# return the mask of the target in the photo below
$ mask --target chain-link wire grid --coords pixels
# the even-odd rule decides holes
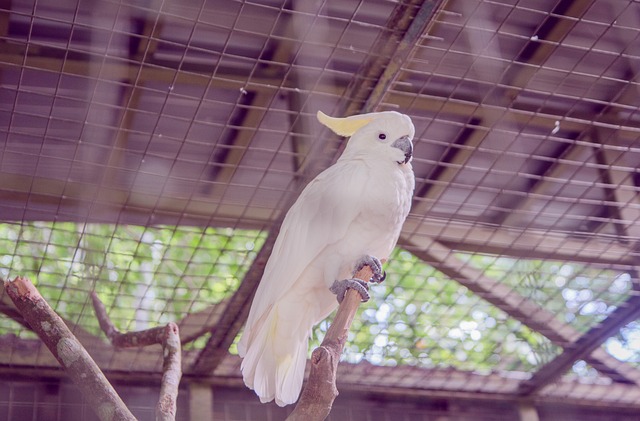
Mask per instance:
[[[412,210],[388,267],[388,281],[374,289],[372,302],[363,307],[352,329],[344,360],[361,369],[347,377],[358,383],[371,364],[397,371],[380,374],[378,382],[402,382],[400,369],[447,370],[506,376],[477,387],[518,394],[510,379],[528,382],[548,396],[565,391],[567,379],[624,386],[638,383],[637,285],[638,281],[640,125],[637,72],[640,5],[632,1],[406,1],[255,1],[154,1],[146,3],[15,0],[0,9],[0,275],[6,279],[22,273],[34,279],[44,296],[90,345],[108,370],[159,370],[160,355],[136,350],[121,356],[103,348],[87,295],[96,289],[119,329],[140,329],[156,323],[178,322],[187,341],[185,359],[189,367],[207,344],[215,325],[224,345],[215,355],[233,354],[243,310],[239,286],[258,283],[252,268],[259,250],[274,238],[277,222],[303,184],[336,158],[344,142],[320,128],[313,118],[318,109],[334,115],[384,109],[407,113],[416,125],[414,166],[417,184]],[[2,364],[35,367],[54,364],[2,298]],[[555,379],[540,377],[554,361],[566,378],[549,389]],[[225,373],[238,362],[230,355],[213,373]],[[456,379],[441,382],[446,390],[464,389]],[[326,321],[313,331],[316,344],[326,329]],[[584,392],[576,385],[573,398]]]

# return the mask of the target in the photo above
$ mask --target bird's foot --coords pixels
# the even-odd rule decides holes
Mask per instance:
[[[346,294],[346,290],[350,288],[356,290],[360,294],[362,302],[367,302],[370,298],[368,290],[368,286],[366,282],[359,279],[345,279],[340,281],[334,281],[333,285],[330,287],[330,291],[336,294],[337,301],[340,303],[343,301]]]
[[[386,272],[382,268],[382,264],[379,259],[373,256],[369,255],[364,255],[358,262],[353,273],[353,276],[365,266],[369,266],[374,274],[369,281],[375,283],[380,283],[384,281],[386,277]]]

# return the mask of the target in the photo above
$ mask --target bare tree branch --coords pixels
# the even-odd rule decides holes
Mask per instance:
[[[326,335],[320,346],[313,351],[311,358],[311,369],[309,378],[296,407],[286,421],[320,421],[325,419],[331,411],[332,405],[338,394],[336,383],[336,374],[338,365],[347,337],[350,328],[361,301],[359,293],[352,289],[348,289],[346,294]],[[370,267],[366,266],[355,274],[356,279],[369,280],[374,275]]]
[[[169,323],[165,328],[163,340],[164,359],[163,368],[163,374],[159,401],[156,408],[156,419],[159,421],[174,421],[177,408],[177,398],[179,385],[182,374],[181,361],[181,346],[178,327],[175,323]]]
[[[59,316],[54,312],[35,287],[27,278],[18,277],[11,281],[5,281],[5,290],[16,306],[18,310],[55,357],[78,388],[101,421],[135,421],[134,417],[125,405],[92,358]]]
[[[121,333],[114,325],[108,316],[104,305],[98,297],[92,290],[91,295],[95,313],[101,328],[114,346],[122,348],[129,347],[141,347],[159,343],[163,348],[164,360],[160,396],[156,409],[156,421],[171,421],[175,420],[177,405],[177,398],[179,385],[182,374],[181,359],[181,343],[177,324],[170,323],[163,327],[156,327],[142,331]]]
[[[143,331],[131,332],[127,332],[123,333],[116,329],[107,314],[105,307],[93,290],[91,296],[95,313],[101,328],[107,337],[111,342],[113,346],[121,348],[140,347],[156,344],[164,345],[164,341],[165,327],[157,327],[148,329]]]

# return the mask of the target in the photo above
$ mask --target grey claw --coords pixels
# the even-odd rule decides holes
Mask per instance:
[[[359,271],[365,266],[369,266],[372,270],[373,274],[372,278],[368,281],[375,283],[380,283],[384,281],[386,277],[386,272],[382,270],[382,264],[379,259],[373,256],[365,255],[357,264],[353,275]]]
[[[383,270],[382,275],[379,279],[378,281],[377,279],[377,283],[381,283],[385,280],[387,275],[385,270],[384,272]]]
[[[360,294],[362,302],[367,302],[370,298],[368,291],[368,286],[366,282],[358,279],[347,279],[339,281],[334,281],[333,285],[330,287],[330,291],[336,295],[337,300],[340,304],[344,299],[347,289],[351,288],[355,290]]]

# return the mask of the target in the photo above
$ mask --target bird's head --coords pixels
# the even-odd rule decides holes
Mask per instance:
[[[364,114],[341,118],[330,117],[318,110],[317,116],[319,121],[340,136],[350,137],[344,152],[342,156],[347,158],[364,157],[376,157],[384,160],[396,162],[400,165],[408,164],[413,154],[413,145],[412,141],[415,133],[415,129],[411,120],[408,116],[394,111],[388,111]]]

